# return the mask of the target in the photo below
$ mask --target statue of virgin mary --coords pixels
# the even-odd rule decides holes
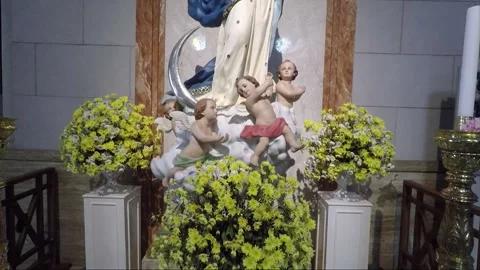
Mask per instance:
[[[268,62],[274,43],[275,35],[283,4],[283,0],[188,0],[188,14],[205,27],[219,27],[219,32],[216,53],[216,57],[209,62],[191,78],[184,82],[185,86],[194,95],[197,100],[203,98],[213,98],[219,107],[227,108],[245,101],[237,93],[235,82],[236,78],[245,75],[249,75],[261,80],[266,76],[268,67]]]

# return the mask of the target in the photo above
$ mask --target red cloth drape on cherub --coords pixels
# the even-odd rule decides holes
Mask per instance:
[[[286,122],[284,118],[277,118],[272,124],[268,125],[249,125],[245,126],[240,135],[241,138],[245,139],[249,139],[261,137],[275,138],[281,135],[286,124]]]

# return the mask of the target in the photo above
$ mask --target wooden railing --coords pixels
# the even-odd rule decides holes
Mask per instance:
[[[60,264],[59,210],[58,197],[58,179],[57,174],[54,168],[46,168],[8,179],[5,184],[5,198],[2,202],[2,206],[5,207],[8,247],[8,262],[12,270],[16,269],[21,265],[21,269],[68,269],[71,264]],[[30,196],[31,196],[26,212],[22,209],[20,201]],[[24,251],[27,236],[32,240],[34,246]],[[26,185],[30,188],[19,193],[15,192],[21,186],[24,190]],[[32,260],[34,255],[37,255],[35,260]],[[46,208],[43,206],[46,199]],[[27,265],[24,263],[33,261]],[[46,198],[44,192],[46,189]]]
[[[438,269],[435,257],[435,251],[438,247],[437,237],[443,215],[445,208],[445,202],[439,191],[427,188],[413,181],[407,180],[403,182],[403,193],[401,214],[400,243],[397,269]],[[480,208],[474,207],[472,210],[472,215],[480,216]],[[480,247],[478,250],[476,269],[480,269]],[[480,236],[480,230],[474,228],[474,237],[478,240]],[[412,215],[412,206],[414,206],[413,220],[410,219]],[[413,235],[411,229],[412,221],[413,221]]]

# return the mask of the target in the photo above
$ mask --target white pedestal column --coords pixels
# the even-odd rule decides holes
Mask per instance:
[[[84,205],[85,241],[86,269],[141,269],[140,239],[141,237],[140,216],[141,188],[135,185],[129,192],[122,194],[112,194],[104,196],[100,196],[95,192],[91,192],[83,195]]]
[[[321,194],[321,198],[317,220],[317,242],[315,254],[315,269],[368,269],[368,265],[370,234],[370,230],[371,210],[372,204],[355,194],[350,195],[356,197],[356,200],[352,201],[333,199],[330,192],[325,192]]]

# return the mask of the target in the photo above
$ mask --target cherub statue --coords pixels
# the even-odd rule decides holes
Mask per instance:
[[[175,173],[182,171],[189,167],[193,166],[198,162],[203,162],[212,157],[209,153],[213,144],[216,143],[223,143],[227,141],[229,137],[228,134],[223,136],[214,132],[217,124],[217,113],[216,102],[211,99],[201,99],[196,103],[194,110],[195,121],[190,125],[188,118],[179,118],[182,126],[185,128],[189,127],[190,133],[188,144],[177,154],[173,160],[173,168],[169,169],[167,174],[162,183],[163,186],[168,186],[170,179],[174,177]],[[173,118],[179,113],[177,112],[172,112]]]
[[[306,88],[302,86],[297,88],[292,85],[292,81],[298,76],[298,71],[296,66],[293,62],[289,60],[284,60],[277,68],[277,75],[279,79],[278,83],[276,85],[276,102],[272,103],[272,105],[277,116],[284,118],[294,134],[295,134],[298,138],[299,134],[297,130],[296,125],[295,115],[293,107],[293,102],[298,101],[300,97],[305,93]]]
[[[180,104],[175,96],[167,95],[165,95],[162,99],[161,103],[164,107],[164,110],[165,118],[172,120],[170,113],[174,111],[183,111],[183,106]]]
[[[175,136],[175,145],[160,156],[155,157],[151,162],[151,170],[154,176],[158,179],[163,179],[168,174],[168,170],[173,167],[173,160],[176,155],[180,153],[183,148],[188,144],[190,136],[190,125],[189,116],[183,112],[181,107],[175,97],[171,96],[165,96],[162,100],[162,105],[164,105],[165,116],[157,118],[155,122],[157,125],[157,130],[162,130],[166,133],[174,132]]]
[[[296,152],[304,147],[300,142],[296,140],[294,134],[283,117],[277,117],[269,100],[268,95],[262,95],[273,86],[272,74],[268,74],[265,81],[261,86],[253,76],[244,76],[237,79],[235,83],[238,92],[240,96],[246,99],[245,104],[248,110],[253,116],[255,119],[255,125],[246,125],[240,135],[240,137],[246,139],[259,138],[259,141],[255,148],[254,152],[250,158],[250,163],[255,166],[258,166],[260,156],[267,147],[271,139],[283,135],[292,152]]]

